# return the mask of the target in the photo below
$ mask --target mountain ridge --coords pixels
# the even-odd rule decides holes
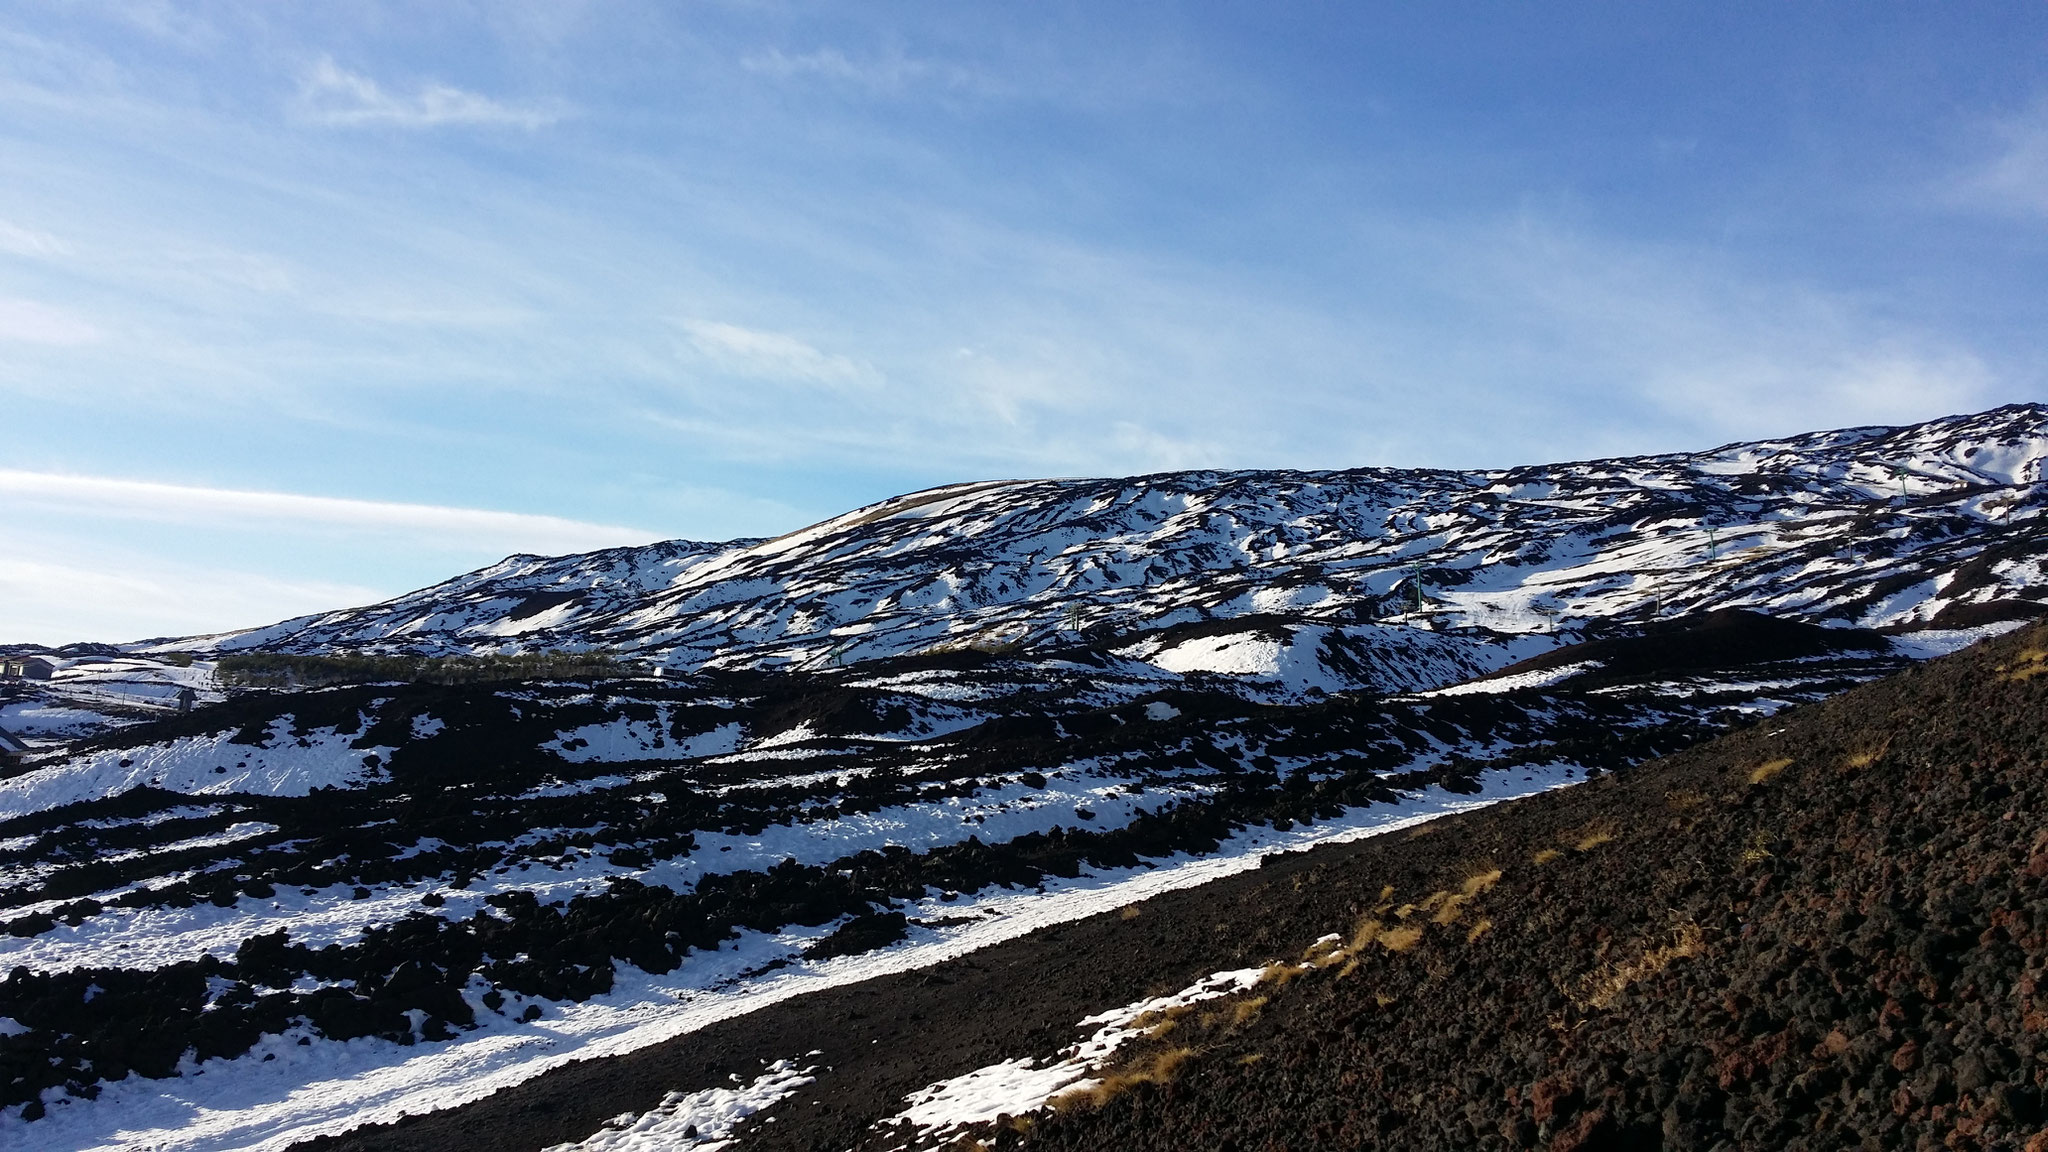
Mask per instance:
[[[1112,479],[982,481],[943,486],[878,501],[773,539],[710,543],[679,541],[555,558],[519,556],[379,604],[295,618],[262,628],[146,645],[161,650],[393,653],[426,656],[604,648],[665,669],[818,666],[962,646],[1043,645],[1258,616],[1287,639],[1261,651],[1255,637],[1167,656],[1191,667],[1243,664],[1293,660],[1333,683],[1370,688],[1317,651],[1327,646],[1353,656],[1391,642],[1431,647],[1429,633],[1465,653],[1457,678],[1506,663],[1499,649],[1581,620],[1625,619],[1738,607],[1862,627],[1920,628],[1951,606],[2039,596],[2041,460],[2048,455],[2048,406],[2015,405],[1910,426],[1844,429],[1680,453],[1498,469],[1201,470]],[[1981,552],[2011,552],[1966,572]]]
[[[693,544],[517,565],[294,633],[311,654],[525,645],[617,627],[642,647],[564,678],[440,681],[387,660],[351,682],[222,684],[210,653],[78,653],[46,680],[0,682],[0,723],[35,736],[28,756],[0,770],[0,1133],[53,1149],[146,1139],[164,1152],[266,1147],[465,1101],[572,1059],[635,1049],[764,1003],[968,953],[1043,927],[1250,869],[1274,854],[1365,837],[1629,769],[2014,627],[2042,609],[2044,409],[2030,406],[1885,433],[1821,433],[1686,460],[1505,474],[1480,489],[1436,477],[1276,486],[1267,472],[1166,488],[1118,481],[1044,482],[1056,501],[1020,501],[1014,488],[944,489],[730,552]],[[119,686],[199,690],[194,711],[143,708]],[[580,617],[573,572],[606,580],[612,615]],[[1875,446],[1918,462],[1903,498]]]

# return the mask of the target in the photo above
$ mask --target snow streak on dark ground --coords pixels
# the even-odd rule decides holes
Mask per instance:
[[[1832,692],[1905,663],[1888,646],[1828,651],[1848,635],[1810,627],[1807,654],[1768,663],[1603,680],[1587,660],[1422,697],[1334,697],[1285,707],[1120,672],[1116,660],[951,658],[952,666],[867,666],[824,674],[707,674],[693,679],[501,686],[368,685],[250,696],[81,749],[61,764],[0,782],[6,981],[0,983],[13,1120],[67,1146],[92,1147],[138,1125],[172,1146],[232,1147],[395,1111],[450,1103],[573,1056],[626,1049],[756,1001],[932,958],[1256,860],[1258,855],[1564,783],[1687,745],[1741,717]],[[1721,630],[1769,624],[1724,617],[1659,642],[1679,653]]]
[[[2024,406],[1905,430],[1856,430],[1699,454],[1494,473],[1181,474],[1127,481],[979,485],[902,499],[777,540],[516,560],[388,604],[239,635],[71,653],[56,682],[6,687],[0,722],[32,729],[39,750],[0,784],[0,1132],[45,1147],[259,1147],[473,1097],[565,1060],[642,1046],[775,998],[925,962],[1247,866],[1266,853],[1375,831],[1640,763],[1791,703],[1829,695],[2041,613],[2040,461],[2048,452],[2048,411]],[[611,644],[642,674],[595,682],[395,683],[224,693],[210,678],[212,653],[260,644],[288,651],[451,654]],[[205,705],[191,714],[92,695],[118,680],[199,686]]]

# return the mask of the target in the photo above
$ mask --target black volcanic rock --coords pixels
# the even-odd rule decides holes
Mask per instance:
[[[2048,629],[2038,628],[1844,695],[1617,778],[1449,822],[1421,841],[1378,846],[1319,874],[1332,929],[1384,924],[1383,934],[1345,959],[1266,986],[1256,1013],[1189,1018],[1164,1041],[1188,1053],[1177,1077],[979,1134],[993,1148],[1068,1149],[1550,1148],[1555,1149],[2038,1148],[2048,1137],[2048,896]],[[762,1129],[749,1148],[813,1147],[800,1132]],[[1427,914],[1461,886],[1481,891],[1451,914]],[[1420,930],[1393,950],[1384,944],[1396,924]],[[879,1133],[858,1147],[884,1147],[895,1137]]]
[[[1112,1086],[1048,1110],[946,1135],[947,1147],[1014,1149],[1583,1149],[2036,1148],[2048,1137],[2048,722],[2048,628],[2034,628],[1588,785],[1436,821],[1400,835],[1269,859],[1258,871],[1039,933],[934,967],[803,997],[627,1057],[568,1067],[465,1108],[317,1142],[322,1150],[529,1149],[582,1138],[615,1113],[647,1110],[667,1091],[706,1088],[770,1060],[811,1051],[818,1081],[743,1127],[738,1146],[763,1152],[936,1147],[899,1127],[874,1127],[930,1082],[1020,1057],[1046,1058],[1074,1038],[1073,1021],[1224,969],[1280,961],[1253,990],[1209,1004],[1123,1050],[1097,1075]]]
[[[1763,663],[1888,650],[1885,637],[1865,629],[1834,628],[1732,608],[1690,617],[1657,620],[1628,628],[1628,635],[1587,639],[1508,666],[1488,679],[1563,667],[1591,660],[1600,666],[1571,678],[1572,687],[1583,688],[1667,674],[1725,670]]]

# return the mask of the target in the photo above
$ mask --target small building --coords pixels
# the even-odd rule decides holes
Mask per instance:
[[[41,680],[51,679],[57,666],[56,662],[39,656],[28,656],[24,657],[10,657],[0,661],[0,677]]]
[[[4,729],[0,729],[0,764],[9,764],[17,762],[25,756],[29,750],[25,742],[18,737]]]

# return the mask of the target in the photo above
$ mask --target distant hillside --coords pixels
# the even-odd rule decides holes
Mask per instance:
[[[1860,428],[1727,446],[1709,451],[1471,472],[1369,468],[1335,472],[1188,472],[1109,480],[1007,481],[966,484],[898,497],[773,540],[707,544],[681,541],[559,558],[519,557],[382,604],[310,616],[228,636],[163,642],[165,648],[437,656],[601,647],[675,670],[830,666],[887,656],[1004,646],[1112,648],[1174,672],[1209,672],[1306,688],[1400,690],[1445,685],[1531,655],[1556,631],[1737,607],[1829,625],[1959,627],[2026,610],[2048,593],[2042,461],[2048,454],[2048,407],[2018,405],[1901,428]]]
[[[937,971],[981,997],[945,1012],[991,1018],[967,1031],[886,991],[855,1036],[899,1045],[901,1060],[840,1064],[840,1152],[922,1087],[997,1060],[1056,1057],[1082,1017],[1149,999],[1257,999],[1226,971],[1293,956],[1425,878],[1277,890],[1246,875],[1297,877],[1287,852],[1398,834],[1421,822],[1617,774],[1911,667],[2039,614],[2044,409],[2023,407],[1903,429],[1828,433],[1689,456],[1494,473],[1191,474],[1126,481],[974,486],[892,503],[769,543],[661,547],[542,561],[266,635],[67,657],[52,679],[0,685],[0,725],[31,737],[27,756],[0,767],[0,1138],[56,1150],[145,1144],[160,1152],[266,1148],[461,1105],[531,1080],[539,1100],[575,1061],[709,1044],[727,1054],[620,1080],[490,1146],[583,1140],[606,1118],[714,1087],[754,1111],[814,1071],[777,1037],[834,1035],[836,1017],[810,1018],[795,1033],[749,1030],[790,997],[825,1005],[874,977]],[[970,957],[1134,903],[1142,917],[1041,939],[1022,955],[1065,957],[992,987]],[[1414,867],[1455,869],[1504,850],[1424,837]],[[1471,872],[1399,900],[1378,917],[1397,941],[1417,926],[1395,913],[1463,884]],[[1667,822],[1626,864],[1691,841]],[[1640,881],[1619,870],[1614,891],[1569,890],[1600,910]],[[1834,817],[1869,798],[1824,790],[1816,813]],[[1662,793],[1629,791],[1623,809],[1661,813]],[[1754,872],[1740,859],[1708,868],[1712,885]],[[1911,461],[1903,500],[1885,460]],[[1533,881],[1504,864],[1499,893]],[[556,586],[574,570],[602,593]],[[1027,1085],[1073,1070],[1034,1066]]]

